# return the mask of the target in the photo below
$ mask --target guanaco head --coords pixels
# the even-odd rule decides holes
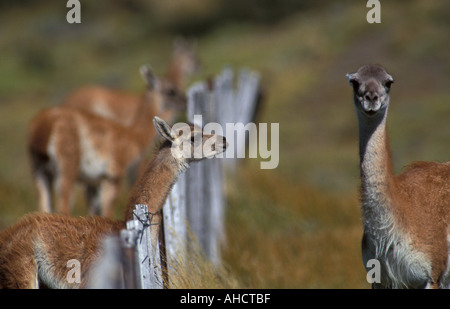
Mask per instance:
[[[375,116],[378,112],[386,110],[389,104],[389,93],[391,85],[394,81],[391,75],[388,74],[382,66],[376,65],[365,65],[360,67],[357,72],[345,75],[347,78],[354,91],[354,102],[358,112],[369,117]]]
[[[149,65],[144,65],[140,67],[140,72],[142,77],[147,85],[147,95],[156,93],[160,94],[160,101],[161,113],[170,111],[179,112],[185,112],[187,105],[187,100],[186,96],[174,83],[169,80],[165,78],[157,78],[153,71]]]
[[[214,134],[207,134],[199,127],[195,125],[183,123],[178,123],[171,127],[163,120],[155,115],[153,120],[157,131],[166,141],[170,146],[173,157],[180,161],[180,165],[185,165],[190,162],[194,161],[198,161],[206,158],[210,158],[225,151],[227,144],[225,137]]]

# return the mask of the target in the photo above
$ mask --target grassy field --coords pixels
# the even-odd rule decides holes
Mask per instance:
[[[391,92],[391,105],[388,123],[396,172],[400,172],[405,165],[415,160],[448,161],[450,152],[450,54],[447,47],[450,30],[450,6],[448,1],[410,1],[382,2],[382,24],[368,24],[365,18],[367,10],[364,2],[323,5],[293,12],[274,22],[259,22],[229,19],[216,24],[198,34],[198,50],[203,69],[192,78],[192,82],[218,73],[226,65],[251,68],[261,73],[266,96],[260,117],[261,122],[280,123],[280,164],[275,170],[260,170],[258,160],[248,158],[227,181],[227,211],[226,215],[227,245],[224,249],[224,278],[213,287],[272,288],[368,288],[361,259],[360,244],[362,229],[358,199],[359,173],[357,148],[357,122],[346,74],[366,63],[382,63],[396,80]],[[193,1],[189,6],[182,0],[178,9],[162,6],[152,8],[162,14],[157,20],[146,19],[145,14],[96,4],[83,4],[82,24],[70,25],[65,22],[66,7],[55,3],[44,6],[29,0],[25,6],[0,6],[0,229],[9,226],[26,213],[37,210],[36,196],[31,179],[25,144],[28,121],[42,108],[57,104],[72,89],[87,84],[101,84],[138,93],[144,88],[137,69],[141,64],[150,63],[158,73],[164,74],[175,32],[159,29],[181,14],[190,14],[201,21],[215,5],[203,6],[201,1]],[[125,186],[115,213],[120,217],[130,188]],[[84,215],[87,210],[79,194],[73,214]],[[209,287],[203,281],[181,282],[177,287]]]

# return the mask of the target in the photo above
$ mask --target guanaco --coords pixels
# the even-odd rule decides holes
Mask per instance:
[[[347,78],[353,89],[354,99],[359,125],[359,146],[361,181],[361,198],[364,230],[362,242],[362,252],[364,265],[369,272],[373,265],[367,261],[374,259],[380,263],[380,281],[373,284],[374,288],[450,288],[449,264],[450,232],[450,163],[424,162],[413,163],[400,175],[394,176],[386,125],[391,89],[394,79],[381,65],[363,65],[356,73],[347,74]]]

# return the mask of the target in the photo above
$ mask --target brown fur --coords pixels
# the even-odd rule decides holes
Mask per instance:
[[[138,114],[142,101],[147,99],[147,95],[148,90],[142,95],[136,95],[113,89],[109,89],[101,86],[86,86],[75,91],[67,96],[61,104],[67,106],[89,112],[116,122],[124,126],[130,126],[139,115]],[[161,107],[159,115],[164,119],[171,122],[177,117],[180,112],[186,110],[186,99],[183,90],[176,88],[170,80],[162,79],[160,81],[161,94],[165,97],[165,105]]]
[[[133,209],[133,205],[140,204],[147,204],[150,212],[155,213],[158,211],[158,206],[165,202],[163,199],[170,191],[174,183],[174,174],[179,172],[178,171],[177,161],[167,161],[166,163],[162,164],[166,156],[171,156],[169,147],[163,147],[160,151],[160,155],[155,156],[152,160],[152,164],[149,164],[143,175],[134,187],[132,192],[130,195],[126,209],[127,209],[126,216],[127,220],[132,219],[132,212],[129,210]],[[149,174],[155,174],[159,175],[158,178],[148,177]],[[163,186],[159,184],[164,184]]]
[[[125,227],[125,221],[115,221],[102,217],[71,217],[63,215],[34,213],[26,216],[13,226],[0,233],[0,288],[36,288],[40,285],[52,288],[84,288],[88,282],[90,270],[100,255],[100,244],[105,235],[118,232]],[[171,153],[172,142],[180,140],[179,136],[164,136],[167,141],[162,144],[144,174],[140,179],[128,202],[125,214],[125,220],[133,219],[132,212],[136,203],[146,203],[149,207],[149,211],[155,213],[157,218],[153,223],[160,223],[160,213],[172,185],[182,171],[184,164],[194,160],[187,158],[175,158]],[[69,269],[66,263],[72,259],[77,259],[81,266],[81,284],[71,284],[66,280]],[[216,137],[215,154],[225,150],[226,145],[223,137]],[[164,127],[170,133],[170,127],[159,118],[154,121],[156,126]],[[210,138],[215,136],[204,135]],[[189,136],[186,141],[191,141]]]
[[[101,239],[107,234],[114,233],[125,227],[124,222],[120,221],[116,222],[103,217],[80,217],[76,218],[62,215],[35,213],[26,216],[15,225],[0,234],[0,288],[37,288],[36,275],[40,277],[41,284],[51,288],[59,288],[64,287],[71,288],[84,286],[88,279],[87,275],[90,267],[99,255]],[[66,263],[72,259],[76,259],[81,263],[82,279],[81,284],[69,283],[66,279],[69,269]],[[50,278],[45,278],[47,273]]]
[[[128,127],[136,116],[136,113],[141,101],[141,97],[117,90],[109,89],[99,86],[87,86],[70,93],[61,104],[63,105],[81,109],[118,122]]]
[[[414,244],[418,250],[425,253],[430,259],[432,267],[432,275],[433,283],[437,287],[447,267],[448,261],[448,241],[450,217],[450,163],[422,162],[416,162],[407,167],[406,171],[395,178],[395,184],[396,192],[391,192],[391,195],[395,196],[395,204],[396,208],[395,215],[398,219],[399,225],[408,230]]]

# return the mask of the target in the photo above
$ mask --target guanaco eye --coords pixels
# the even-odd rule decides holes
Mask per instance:
[[[177,96],[176,95],[176,91],[174,89],[170,89],[166,91],[166,94],[171,97]]]
[[[391,85],[393,84],[393,80],[389,80],[385,82],[385,87],[388,89],[390,89]]]
[[[360,86],[359,82],[355,80],[353,80],[352,79],[351,84],[355,93],[358,93],[359,92],[359,88]]]

